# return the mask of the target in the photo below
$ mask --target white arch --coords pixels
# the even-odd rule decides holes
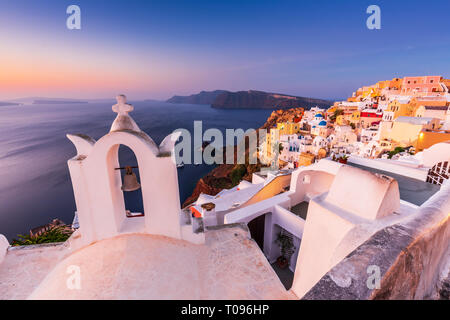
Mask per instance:
[[[81,234],[88,243],[113,236],[122,233],[141,232],[164,235],[176,238],[181,238],[179,219],[180,205],[177,171],[175,164],[167,150],[170,149],[169,140],[173,145],[175,137],[169,136],[164,140],[163,154],[153,140],[146,133],[127,130],[110,132],[92,145],[88,156],[80,157],[79,155],[68,162],[74,188]],[[119,145],[125,145],[133,151],[138,163],[141,181],[143,203],[145,216],[138,218],[126,218],[124,201],[121,187],[122,183],[120,172],[114,169],[119,166],[118,153]],[[88,142],[92,141],[89,137],[77,136],[73,141],[78,151],[87,149]]]

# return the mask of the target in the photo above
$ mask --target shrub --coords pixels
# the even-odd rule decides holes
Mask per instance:
[[[393,150],[388,152],[388,158],[390,159],[395,155],[397,154],[405,151],[405,149],[401,147],[397,147]]]
[[[246,169],[245,165],[241,164],[239,164],[234,167],[230,175],[230,176],[233,186],[237,185],[241,180],[246,173]]]
[[[24,235],[18,234],[19,239],[13,239],[12,246],[16,246],[33,245],[46,243],[65,242],[70,236],[73,232],[69,230],[64,226],[58,226],[54,227],[38,236]]]

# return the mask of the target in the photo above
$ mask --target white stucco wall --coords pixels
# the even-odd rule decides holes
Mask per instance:
[[[9,243],[5,236],[1,234],[0,235],[0,264],[2,263],[6,255],[8,247],[9,247]]]
[[[349,166],[342,166],[334,180],[326,199],[327,202],[358,216],[363,218],[372,220],[381,218],[397,210],[400,205],[400,195],[397,181],[390,177],[371,173],[371,172]]]
[[[439,143],[438,143],[425,150],[421,153],[423,155],[421,156],[422,164],[426,167],[431,167],[440,162],[446,161],[450,161],[450,141],[447,142]]]
[[[310,201],[294,278],[292,289],[297,296],[301,298],[305,294],[337,263],[370,235],[369,228],[358,229],[358,226],[376,224],[377,219],[388,218],[395,211],[399,210],[400,202],[397,182],[391,178],[379,176],[364,170],[342,165],[335,178],[329,192],[321,194]]]
[[[292,200],[291,206],[294,206],[303,201],[308,200],[321,193],[327,192],[330,188],[335,176],[342,164],[326,159],[319,160],[319,162],[309,166],[299,168],[292,173],[290,189],[290,196]]]

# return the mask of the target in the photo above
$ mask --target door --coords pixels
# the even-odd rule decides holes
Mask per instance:
[[[265,218],[265,214],[262,215],[254,219],[248,223],[248,228],[249,228],[252,239],[254,239],[262,251],[264,250],[264,238]]]

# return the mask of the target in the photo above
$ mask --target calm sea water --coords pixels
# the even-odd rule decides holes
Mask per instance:
[[[107,133],[116,115],[111,109],[113,101],[106,103],[33,105],[0,107],[0,232],[10,240],[18,234],[28,233],[29,229],[48,223],[54,218],[58,218],[71,224],[76,208],[67,164],[67,160],[76,154],[74,145],[65,137],[66,133],[84,133],[97,140]],[[218,128],[224,132],[226,128],[259,128],[271,114],[270,110],[219,110],[203,105],[184,105],[150,101],[131,101],[136,110],[131,114],[142,130],[149,134],[158,145],[166,135],[178,128],[185,128],[193,133],[193,121],[203,120],[203,131],[209,128]],[[190,195],[198,180],[214,167],[205,165],[185,165],[184,169],[178,169],[180,196],[182,202]],[[121,147],[119,156],[121,165],[135,165],[134,155]],[[139,210],[140,205],[136,200],[138,193],[126,197],[127,208]]]

